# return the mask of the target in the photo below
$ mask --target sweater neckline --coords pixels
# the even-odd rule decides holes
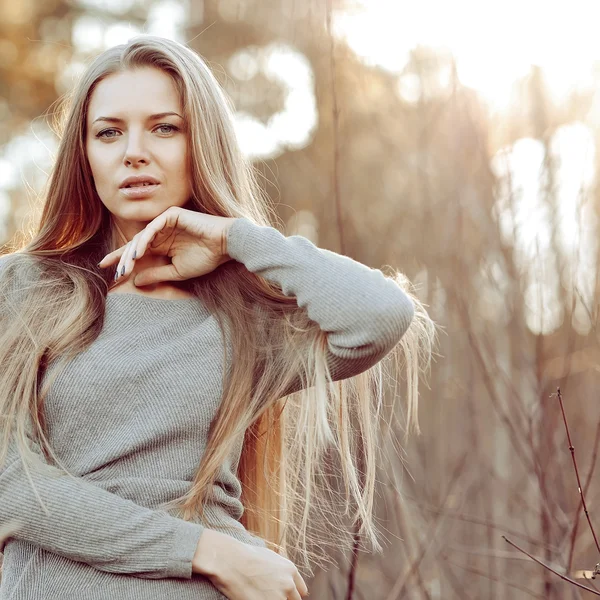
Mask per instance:
[[[188,298],[175,298],[171,299],[148,296],[132,292],[107,293],[106,300],[106,310],[120,320],[121,316],[135,314],[135,320],[147,320],[153,321],[157,319],[170,318],[180,318],[184,316],[187,318],[200,317],[204,319],[209,317],[211,313],[202,301],[196,297]]]
[[[198,298],[194,297],[180,298],[163,298],[131,292],[113,292],[106,295],[107,300],[118,296],[127,297],[133,300],[147,301],[159,303],[182,303],[180,304],[194,303],[198,304],[199,302]]]

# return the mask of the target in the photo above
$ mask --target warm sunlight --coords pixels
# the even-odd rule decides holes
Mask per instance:
[[[600,464],[600,37],[598,0],[0,0],[0,422],[0,456],[0,546],[0,599],[53,598],[85,589],[83,600],[136,600],[215,598],[291,598],[290,572],[305,578],[312,599],[569,600],[596,593],[591,576],[600,574]],[[42,472],[30,494],[25,471],[10,447],[16,437],[53,470],[62,465],[87,487],[77,490]]]
[[[561,100],[569,91],[592,85],[593,62],[600,56],[600,44],[595,16],[595,4],[586,0],[571,0],[566,11],[563,3],[551,3],[540,0],[506,0],[502,3],[478,0],[458,0],[450,3],[443,0],[424,0],[412,4],[393,0],[356,0],[356,8],[339,12],[335,22],[335,32],[345,38],[354,51],[367,62],[400,74],[408,62],[410,51],[419,46],[448,49],[456,58],[459,79],[465,85],[476,89],[494,109],[502,109],[510,103],[512,84],[529,71],[531,65],[539,65],[543,70],[547,84],[554,98]]]
[[[592,131],[580,122],[558,128],[549,142],[549,156],[545,157],[543,142],[529,138],[518,139],[511,147],[500,149],[492,159],[491,167],[499,182],[495,211],[505,243],[514,245],[516,258],[525,287],[526,318],[531,331],[547,334],[559,327],[563,318],[563,308],[557,300],[560,279],[557,267],[552,261],[552,244],[556,243],[570,260],[564,268],[569,270],[570,292],[580,296],[583,303],[578,303],[574,310],[573,326],[582,335],[587,334],[592,325],[583,305],[594,306],[594,274],[598,268],[597,261],[598,243],[596,235],[597,219],[591,200],[591,194],[595,181],[596,148]],[[557,219],[554,223],[551,208],[547,201],[547,188],[551,177],[548,171],[548,159],[556,166],[554,188],[558,209]]]

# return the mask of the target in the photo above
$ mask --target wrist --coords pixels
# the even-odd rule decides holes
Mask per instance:
[[[229,233],[231,228],[237,219],[238,218],[228,218],[228,222],[222,231],[221,236],[221,246],[222,262],[226,262],[232,259],[228,252],[228,243]]]
[[[236,541],[233,538],[215,530],[205,529],[199,539],[194,556],[192,560],[192,572],[200,574],[209,578],[218,577],[223,561],[221,557],[227,555],[222,551],[227,543]]]

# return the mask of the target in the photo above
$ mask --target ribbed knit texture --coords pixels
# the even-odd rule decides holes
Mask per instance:
[[[206,519],[201,523],[189,523],[155,507],[188,491],[206,444],[208,430],[222,395],[222,337],[216,320],[196,298],[168,300],[117,291],[108,295],[103,331],[91,346],[77,356],[53,384],[45,405],[49,440],[54,451],[76,479],[64,475],[52,477],[33,470],[34,483],[50,514],[45,514],[13,449],[0,475],[0,525],[17,518],[24,526],[6,543],[0,600],[221,600],[225,597],[205,578],[192,572],[192,558],[204,527],[221,530],[248,544],[265,546],[264,541],[249,534],[239,521],[243,511],[240,483],[236,476],[242,442],[221,470],[211,494]],[[251,271],[279,284],[286,295],[293,296],[328,335],[329,359],[335,379],[356,375],[378,362],[396,345],[413,319],[413,303],[397,285],[381,273],[347,257],[317,247],[301,235],[286,237],[278,231],[243,218],[236,220],[228,233],[228,254]],[[11,260],[9,255],[0,259],[0,269]]]

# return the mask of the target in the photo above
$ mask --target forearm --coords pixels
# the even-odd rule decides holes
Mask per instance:
[[[12,447],[12,459],[0,473],[0,525],[16,521],[21,525],[10,537],[30,542],[44,549],[69,559],[88,564],[102,571],[127,574],[143,578],[158,578],[171,577],[192,578],[191,560],[203,529],[202,525],[175,518],[165,512],[143,507],[94,485],[83,479],[69,477],[52,467],[48,474],[31,469],[34,491],[21,462],[15,455]]]
[[[204,529],[197,544],[196,551],[192,560],[192,571],[211,579],[218,577],[224,577],[227,566],[227,557],[236,554],[236,549],[242,545],[243,547],[252,548],[246,544],[228,535],[213,529]]]
[[[414,315],[414,304],[402,288],[377,269],[372,269],[348,257],[318,247],[306,238],[298,235],[286,237],[274,228],[257,225],[245,218],[237,218],[229,228],[227,247],[229,256],[245,265],[248,270],[280,286],[285,295],[295,297],[299,307],[305,309],[310,319],[314,321],[328,334],[328,359],[333,371],[338,371],[345,378],[366,370],[386,355],[398,342],[408,328]]]

